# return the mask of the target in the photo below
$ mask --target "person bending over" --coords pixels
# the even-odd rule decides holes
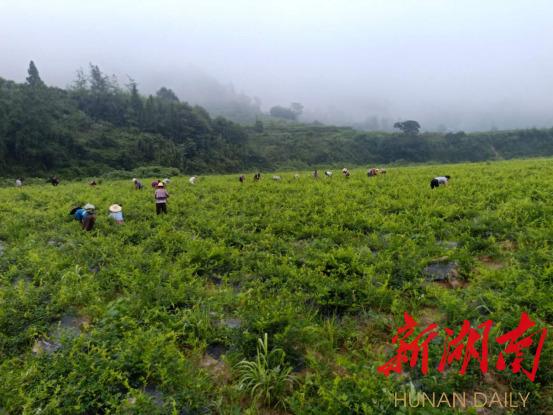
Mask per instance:
[[[448,175],[444,176],[439,176],[432,179],[430,183],[431,189],[433,189],[440,186],[446,186],[450,177],[451,176]]]

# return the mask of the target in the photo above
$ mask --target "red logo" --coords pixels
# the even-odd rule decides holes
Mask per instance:
[[[518,327],[496,338],[495,342],[501,345],[506,345],[497,358],[496,369],[502,371],[509,367],[513,373],[523,372],[533,383],[538,369],[540,356],[547,333],[547,328],[530,331],[537,325],[523,311]],[[436,370],[442,372],[455,361],[460,362],[459,374],[465,374],[471,360],[477,361],[483,374],[488,372],[489,347],[489,334],[493,324],[493,320],[487,320],[476,328],[472,328],[469,321],[465,320],[457,335],[451,328],[444,328],[443,354]],[[429,354],[429,343],[441,334],[437,323],[430,324],[415,336],[415,330],[419,325],[408,313],[404,313],[404,325],[398,329],[391,342],[397,345],[396,355],[386,363],[376,370],[388,377],[391,372],[402,373],[403,365],[408,363],[413,369],[421,358],[421,370],[424,375],[428,374]],[[535,352],[531,363],[531,371],[523,367],[525,349],[531,350],[533,344]]]

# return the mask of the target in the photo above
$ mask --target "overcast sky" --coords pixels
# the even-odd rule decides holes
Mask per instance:
[[[65,87],[74,79],[76,70],[92,62],[109,74],[116,73],[124,84],[126,73],[136,79],[144,92],[151,92],[163,84],[178,91],[182,79],[204,73],[234,87],[236,91],[261,98],[264,110],[275,104],[287,105],[294,101],[302,102],[308,111],[328,112],[331,107],[347,118],[360,119],[374,115],[396,119],[416,119],[431,129],[441,123],[453,129],[472,129],[553,126],[553,1],[541,0],[346,0],[214,1],[60,0],[56,1],[0,0],[0,77],[24,81],[29,60],[33,59],[46,83]]]

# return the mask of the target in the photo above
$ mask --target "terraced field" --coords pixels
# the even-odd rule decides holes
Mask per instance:
[[[439,373],[440,345],[432,346],[430,371],[423,377],[420,365],[386,377],[376,369],[395,355],[392,338],[407,312],[423,326],[434,322],[458,330],[466,319],[474,326],[491,319],[493,337],[517,327],[523,310],[542,328],[553,323],[553,160],[543,159],[480,164],[391,168],[386,175],[368,178],[363,170],[352,170],[352,176],[313,179],[308,172],[280,174],[282,181],[273,181],[268,174],[255,184],[250,174],[242,185],[236,176],[202,176],[193,187],[186,178],[174,178],[168,187],[170,195],[167,216],[156,216],[151,188],[135,191],[130,180],[103,182],[94,188],[79,182],[0,189],[0,414],[92,414],[96,413],[237,414],[273,413],[316,414],[476,413],[476,409],[406,408],[394,407],[393,393],[409,393],[490,390],[531,393],[527,406],[513,409],[512,413],[548,414],[553,406],[553,341],[546,339],[534,383],[522,373],[496,370],[494,360],[485,376],[474,359],[465,375],[459,375],[460,361]],[[91,202],[99,209],[95,229],[86,233],[68,213],[72,206]],[[107,207],[114,202],[122,205],[126,223],[118,226],[107,219]],[[431,177],[451,174],[450,186],[430,190]],[[490,341],[491,354],[496,356],[502,347]],[[504,413],[502,408],[482,409],[483,413]]]

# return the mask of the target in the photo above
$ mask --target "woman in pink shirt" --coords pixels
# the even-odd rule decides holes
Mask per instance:
[[[155,199],[156,207],[156,214],[158,215],[162,212],[166,214],[167,212],[167,198],[170,196],[164,187],[164,183],[160,181],[157,185],[154,195]]]

